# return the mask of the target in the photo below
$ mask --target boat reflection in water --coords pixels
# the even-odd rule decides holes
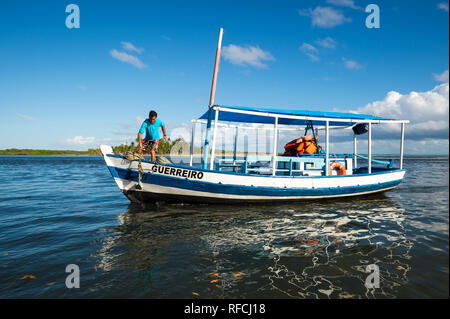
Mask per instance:
[[[402,296],[407,289],[411,242],[407,240],[403,226],[404,210],[396,200],[381,194],[352,199],[269,206],[235,206],[181,205],[142,206],[138,204],[131,204],[125,213],[119,216],[120,225],[110,230],[112,234],[103,239],[103,245],[98,254],[100,268],[127,283],[120,285],[121,295],[156,298],[188,298],[198,296],[202,298],[389,298]],[[366,266],[376,264],[380,271],[380,288],[366,288]]]

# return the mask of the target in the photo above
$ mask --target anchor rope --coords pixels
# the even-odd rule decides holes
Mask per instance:
[[[125,155],[126,158],[131,161],[136,160],[138,160],[138,183],[139,187],[141,185],[141,181],[144,171],[142,167],[142,161],[144,158],[142,154],[137,152],[131,151],[127,151]]]

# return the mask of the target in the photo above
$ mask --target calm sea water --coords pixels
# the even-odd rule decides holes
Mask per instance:
[[[449,208],[448,159],[406,160],[404,165],[408,170],[405,181],[396,190],[380,195],[341,200],[269,205],[215,206],[211,205],[147,205],[131,204],[117,188],[101,157],[25,156],[0,156],[0,298],[104,298],[108,297],[155,298],[449,298]],[[68,289],[65,284],[67,264],[77,264],[80,270],[80,289]],[[377,264],[380,270],[380,288],[367,289],[364,284],[368,274],[365,270],[368,264]]]

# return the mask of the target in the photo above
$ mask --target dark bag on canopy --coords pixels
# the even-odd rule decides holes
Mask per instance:
[[[368,124],[366,123],[361,123],[356,125],[352,128],[355,135],[360,135],[368,132]]]

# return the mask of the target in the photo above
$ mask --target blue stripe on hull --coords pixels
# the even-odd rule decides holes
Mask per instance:
[[[389,182],[358,186],[330,188],[316,188],[312,189],[300,188],[286,188],[242,186],[223,184],[217,184],[195,180],[195,181],[162,175],[145,173],[141,180],[143,183],[176,188],[210,193],[234,195],[259,196],[272,196],[276,197],[283,196],[315,196],[319,197],[324,196],[355,194],[366,192],[371,192],[393,187],[401,183],[402,179]],[[108,166],[113,177],[138,182],[138,172],[133,170],[119,168]]]

